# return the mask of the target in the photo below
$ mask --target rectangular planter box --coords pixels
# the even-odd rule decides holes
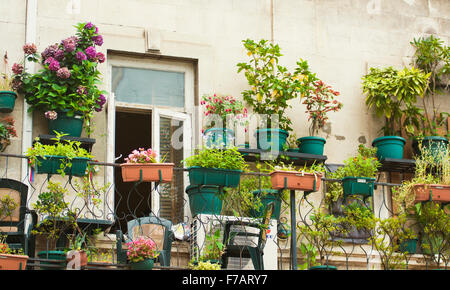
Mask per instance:
[[[201,167],[197,166],[193,166],[188,168],[190,184],[193,185],[212,185],[228,187],[238,187],[240,180],[240,176],[243,170],[230,170],[226,169],[206,168]]]
[[[47,158],[38,157],[35,166],[37,174],[61,174],[57,171],[61,169],[61,165],[63,160],[67,160],[67,158],[63,156],[52,156],[44,156]],[[64,173],[68,175],[78,176],[81,177],[86,175],[87,162],[91,159],[83,157],[76,157],[71,160],[72,165],[70,168],[68,167],[65,168]]]
[[[27,263],[27,261],[29,257],[25,255],[20,255],[4,254],[0,254],[0,270],[25,270]]]
[[[306,191],[309,192],[314,191],[318,191],[320,188],[321,180],[322,176],[319,174],[306,173],[295,171],[275,171],[270,173],[271,181],[273,189],[285,189]]]
[[[375,179],[376,178],[360,177],[344,177],[342,180],[343,191],[344,193],[344,197],[350,195],[354,195],[373,196],[374,183]]]
[[[428,184],[417,184],[412,187],[415,193],[415,202],[431,201],[443,202],[445,203],[450,202],[450,185]]]
[[[124,182],[136,182],[140,181],[145,182],[157,182],[168,183],[172,181],[173,173],[174,163],[124,163],[120,165],[121,167],[122,177]],[[142,173],[142,181],[141,178],[141,171]],[[161,171],[161,176],[159,175]]]

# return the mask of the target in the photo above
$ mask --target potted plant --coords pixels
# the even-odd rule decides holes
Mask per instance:
[[[37,199],[33,206],[36,212],[42,219],[32,231],[33,234],[45,236],[50,241],[57,241],[69,228],[75,228],[76,220],[76,216],[74,212],[69,209],[69,204],[64,200],[68,191],[58,183],[56,183],[49,181],[46,191],[39,194]],[[59,267],[44,266],[47,265],[55,265],[51,262],[41,262],[43,269],[64,269],[66,266],[66,252],[62,249],[50,249],[36,253],[40,259],[58,260],[62,261],[55,264]]]
[[[344,161],[344,165],[342,173],[343,177],[342,180],[343,194],[344,200],[347,196],[354,195],[359,195],[367,197],[372,196],[374,187],[375,177],[381,164],[380,163],[375,156],[377,148],[367,148],[361,144],[358,149],[358,155],[350,158]]]
[[[291,130],[292,121],[286,114],[286,110],[291,107],[289,101],[298,97],[306,95],[310,93],[311,84],[315,77],[309,70],[307,62],[300,59],[293,73],[289,72],[287,68],[279,64],[279,57],[282,56],[279,45],[273,44],[266,40],[256,42],[250,39],[245,39],[243,43],[249,57],[249,62],[238,63],[238,72],[244,72],[250,88],[242,93],[245,102],[253,108],[253,112],[259,115],[262,119],[256,132],[258,148],[264,150],[272,150],[281,151]]]
[[[243,103],[232,96],[226,96],[214,94],[213,96],[207,95],[203,96],[201,103],[201,105],[205,106],[204,113],[208,124],[206,130],[202,133],[205,137],[207,147],[226,147],[232,145],[235,134],[233,129],[236,124],[245,125],[248,123],[244,120],[247,116],[247,110],[244,106]]]
[[[94,111],[100,112],[106,101],[105,92],[96,87],[101,80],[97,64],[105,62],[105,55],[101,52],[97,52],[96,46],[101,46],[104,38],[99,34],[96,26],[89,22],[75,25],[77,31],[75,35],[65,39],[59,43],[51,45],[44,50],[39,57],[34,44],[28,44],[24,46],[25,58],[30,61],[42,64],[42,69],[36,73],[28,73],[23,70],[17,76],[19,81],[18,92],[22,94],[29,105],[29,110],[45,112],[45,116],[49,121],[49,133],[54,135],[54,131],[76,137],[80,137],[84,123],[88,137],[92,132],[92,119]]]
[[[315,163],[308,167],[305,165],[302,169],[297,170],[291,165],[287,165],[280,163],[280,164],[272,167],[272,172],[270,173],[272,188],[277,190],[284,189],[295,190],[299,190],[307,192],[314,192],[319,190],[322,176],[325,170],[322,164],[317,165]]]
[[[236,147],[231,147],[224,150],[216,148],[204,148],[200,150],[194,155],[190,156],[183,161],[189,173],[190,185],[211,185],[223,187],[237,187],[239,184],[241,172],[247,167],[247,165],[242,155],[238,152]]]
[[[219,186],[209,185],[200,185],[202,186],[194,185],[190,185],[186,187],[186,192],[188,196],[190,209],[192,216],[194,217],[200,214],[220,215],[222,211],[223,203],[223,198],[219,195]]]
[[[17,89],[18,81],[15,77],[15,74],[21,72],[24,67],[16,64],[12,67],[13,74],[11,75],[9,71],[7,51],[3,58],[3,71],[0,75],[0,113],[10,113],[14,110],[15,102],[17,95],[16,91]]]
[[[124,182],[135,182],[139,181],[144,182],[157,182],[168,183],[172,181],[174,164],[172,163],[164,163],[164,157],[159,163],[157,160],[157,153],[150,148],[146,149],[140,147],[139,150],[133,150],[125,159],[126,163],[121,164],[122,177]]]
[[[295,133],[290,133],[283,148],[283,151],[289,152],[298,153],[300,152],[298,140],[297,142],[297,138],[298,139]],[[298,158],[296,157],[282,156],[282,158],[289,160],[298,160]]]
[[[423,115],[421,130],[421,134],[423,137],[423,147],[431,147],[434,151],[445,150],[449,142],[448,139],[450,136],[449,130],[445,130],[439,131],[440,127],[445,126],[445,123],[449,116],[449,112],[441,111],[439,104],[435,97],[449,92],[448,79],[450,75],[450,62],[448,54],[449,46],[445,45],[443,40],[431,35],[428,37],[421,37],[413,40],[410,44],[415,48],[415,52],[413,56],[413,65],[420,69],[429,76],[429,82],[425,89],[422,97]],[[413,145],[417,148],[417,140]]]
[[[373,140],[372,145],[377,148],[377,158],[380,160],[387,158],[403,159],[403,150],[406,140],[401,136],[404,128],[408,136],[414,136],[415,132],[415,128],[419,127],[422,116],[421,110],[415,106],[418,96],[422,97],[426,88],[428,83],[429,75],[416,68],[405,68],[401,71],[391,67],[386,68],[370,68],[370,72],[363,77],[363,93],[367,95],[365,102],[369,109],[374,107],[377,117],[385,117],[385,124],[381,129],[384,135]]]
[[[205,235],[205,239],[206,239],[202,254],[199,259],[199,261],[204,261],[204,262],[208,261],[211,263],[216,264],[220,264],[221,262],[220,260],[225,250],[225,245],[223,244],[220,229],[216,229],[213,234]]]
[[[128,247],[127,256],[132,270],[152,270],[154,265],[154,260],[159,254],[155,242],[151,239],[140,236],[136,240],[128,242],[126,245]]]
[[[310,92],[303,97],[303,104],[306,105],[306,111],[308,114],[308,121],[311,121],[311,125],[309,131],[310,136],[304,137],[298,139],[299,147],[301,153],[305,153],[319,155],[323,155],[324,149],[325,139],[317,136],[319,132],[325,125],[328,119],[327,112],[337,112],[343,107],[342,103],[336,100],[335,97],[339,96],[339,92],[332,89],[331,86],[327,85],[321,80],[315,80],[312,84]]]
[[[6,235],[0,235],[0,270],[25,270],[29,256],[23,254],[23,249],[18,249],[12,250],[6,242]]]
[[[17,137],[17,135],[16,131],[14,127],[14,119],[11,117],[3,117],[5,118],[0,118],[0,152],[3,152],[10,143],[10,138],[13,137]]]
[[[44,145],[39,142],[39,138],[36,138],[36,142],[27,151],[26,155],[29,159],[30,164],[35,168],[37,174],[59,174],[63,176],[66,174],[76,176],[86,176],[87,162],[94,157],[86,150],[80,147],[81,143],[77,141],[61,140],[62,135],[57,134],[58,137],[51,139],[57,141],[52,145]]]

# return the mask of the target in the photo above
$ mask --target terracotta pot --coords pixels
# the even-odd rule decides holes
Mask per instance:
[[[79,267],[82,267],[87,266],[88,261],[87,252],[83,250],[79,251],[73,251],[76,252],[79,254],[80,261],[79,262]],[[71,261],[77,257],[78,256],[74,253],[72,254],[69,252],[67,256],[67,263],[72,266],[72,269],[75,269],[76,263],[70,263]]]
[[[428,184],[417,184],[412,187],[415,193],[415,202],[431,201],[430,200],[440,202],[450,202],[450,185]]]
[[[25,255],[20,255],[4,254],[0,254],[0,270],[25,270],[27,262],[27,261],[29,257]]]
[[[122,177],[124,182],[134,182],[141,181],[140,177],[140,173],[142,170],[142,182],[160,182],[167,183],[171,182],[173,174],[174,163],[125,163],[120,165],[122,170]],[[161,171],[161,181],[160,178],[159,171]]]
[[[307,173],[295,171],[280,171],[282,170],[270,173],[272,186],[273,189],[285,189],[308,191],[318,191],[320,187],[322,175],[318,174]]]

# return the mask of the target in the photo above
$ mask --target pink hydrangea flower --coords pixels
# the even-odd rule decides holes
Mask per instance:
[[[57,118],[57,113],[54,111],[48,111],[44,113],[44,115],[47,119],[52,120],[58,119]]]
[[[35,53],[37,52],[37,48],[35,44],[33,43],[29,44],[25,44],[23,47],[23,50],[26,55],[30,55]]]
[[[95,47],[91,46],[87,48],[86,47],[85,53],[89,59],[95,59],[97,54]]]
[[[24,69],[23,65],[15,63],[14,64],[12,67],[12,70],[14,74],[18,75],[22,73]]]
[[[60,65],[58,61],[56,60],[52,60],[49,65],[49,70],[54,71],[58,71],[60,69]]]
[[[57,76],[62,79],[68,79],[70,76],[71,75],[70,70],[66,67],[62,67],[64,68],[60,68],[57,72]]]

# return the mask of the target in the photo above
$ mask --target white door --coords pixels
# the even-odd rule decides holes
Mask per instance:
[[[181,161],[191,155],[192,145],[192,121],[190,115],[165,109],[154,108],[152,111],[152,148],[157,152],[159,157],[165,159],[164,162],[171,162],[175,163],[175,167],[182,167]],[[184,171],[175,170],[173,180],[171,184],[161,184],[157,190],[152,191],[152,212],[160,216],[167,216],[174,222],[178,222],[186,216],[190,216],[190,212],[184,187],[188,184],[187,175]],[[178,214],[177,217],[170,217],[170,214]]]

